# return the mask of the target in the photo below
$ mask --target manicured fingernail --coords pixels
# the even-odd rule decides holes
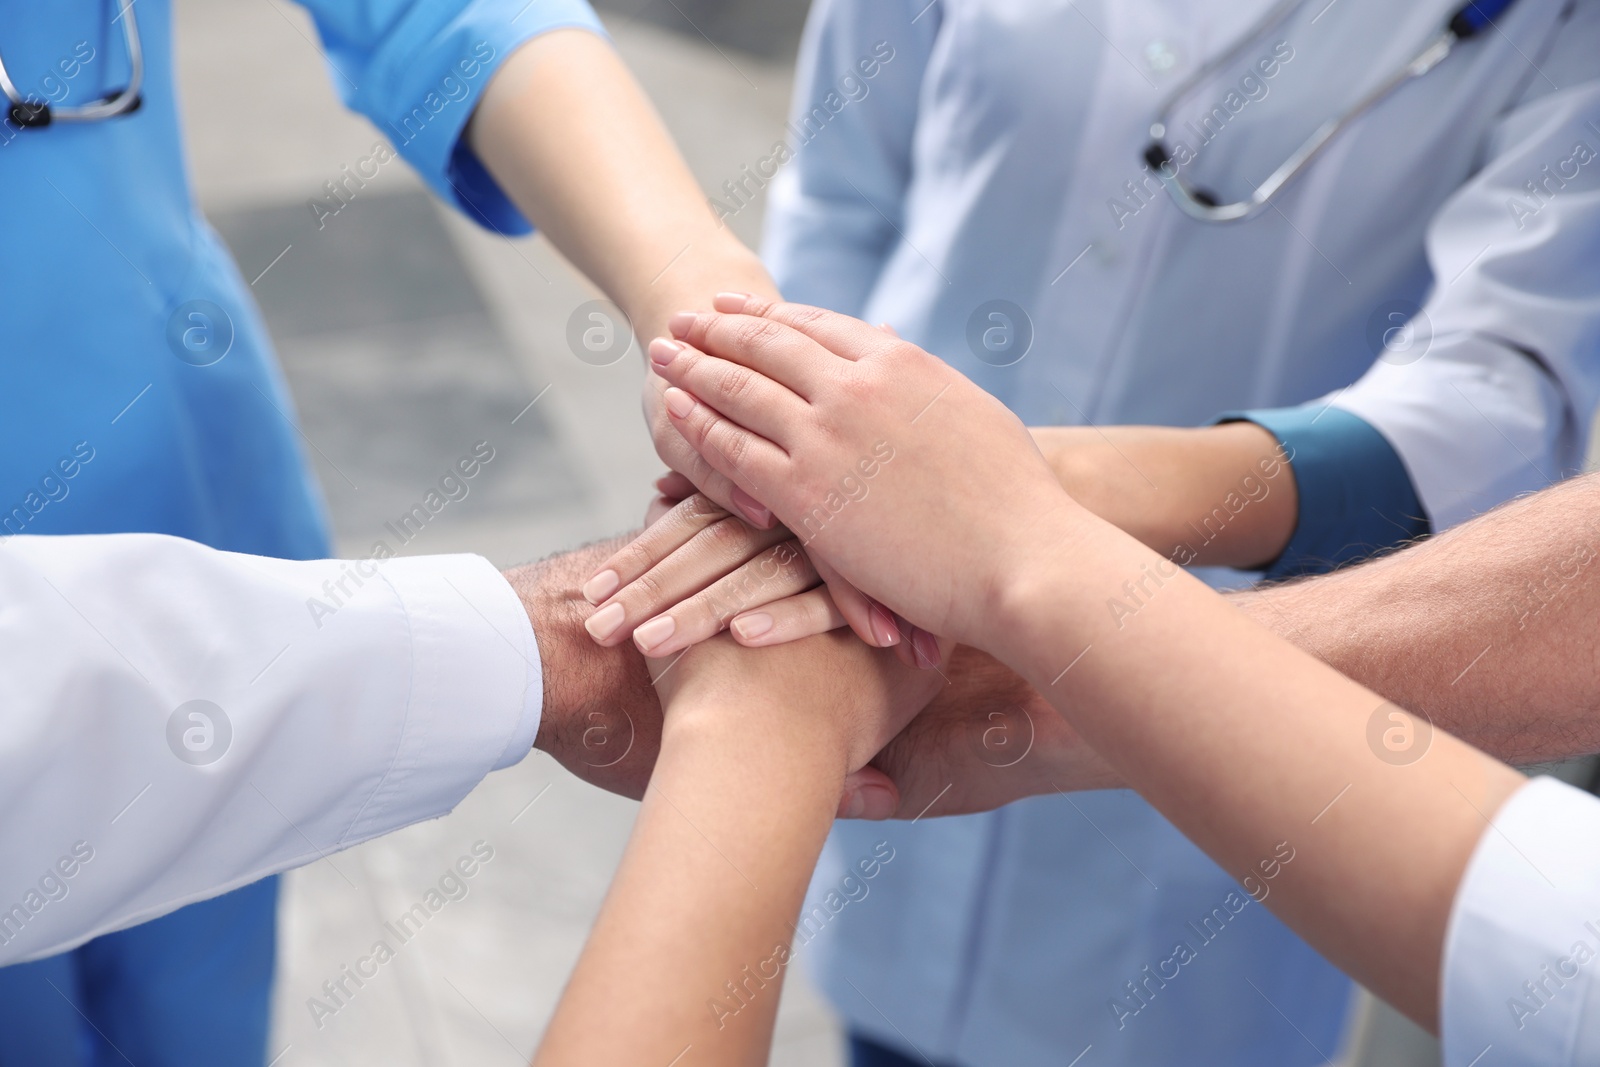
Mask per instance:
[[[659,367],[667,367],[684,347],[681,343],[665,338],[659,337],[652,340],[648,349],[650,358],[653,364]]]
[[[622,604],[614,603],[602,608],[585,621],[585,627],[596,641],[603,641],[610,637],[624,621],[625,610]]]
[[[759,612],[740,616],[734,619],[730,625],[736,636],[743,640],[751,640],[758,638],[772,630],[774,623],[774,619],[770,614]]]
[[[669,387],[664,394],[664,400],[671,414],[679,419],[686,418],[696,408],[696,401],[691,395],[684,391],[675,387]]]
[[[636,628],[633,635],[636,645],[644,652],[648,653],[672,636],[675,629],[675,620],[668,614],[650,620]]]
[[[872,785],[863,785],[856,792],[860,805],[860,812],[850,817],[878,821],[890,818],[895,814],[897,807],[897,798],[894,791],[880,786]]]
[[[694,325],[697,317],[694,312],[684,311],[673,314],[668,321],[669,330],[675,338],[685,338]]]
[[[593,576],[581,589],[582,594],[591,605],[598,605],[616,591],[620,584],[620,577],[617,572],[611,569],[606,569]]]
[[[772,525],[773,517],[771,511],[740,488],[734,487],[731,494],[732,501],[746,519],[752,524],[763,529],[768,528]]]
[[[839,811],[839,817],[850,819],[861,818],[863,813],[866,809],[866,799],[863,794],[864,790],[858,788],[847,794],[842,800]]]
[[[717,311],[730,314],[736,314],[742,312],[752,294],[737,292],[720,292],[714,297],[713,306]]]
[[[912,645],[916,655],[918,666],[924,669],[930,669],[939,666],[942,660],[937,641],[933,635],[919,628],[914,630],[912,637]]]
[[[879,647],[887,648],[897,645],[900,640],[900,636],[894,624],[892,615],[879,605],[873,604],[869,610],[869,618],[870,626]]]

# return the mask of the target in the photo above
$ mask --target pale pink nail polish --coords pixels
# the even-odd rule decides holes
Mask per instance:
[[[745,640],[752,640],[760,637],[771,631],[774,625],[774,620],[771,615],[763,612],[758,612],[737,617],[731,622],[730,627],[738,638]]]
[[[874,603],[869,610],[870,627],[879,647],[892,647],[900,643],[900,636],[894,624],[893,618],[887,610]]]
[[[758,501],[740,488],[736,486],[732,490],[731,497],[734,504],[748,521],[759,528],[768,528],[772,525],[773,519],[772,512]]]
[[[620,626],[624,620],[625,610],[622,604],[614,603],[602,608],[585,621],[585,627],[595,640],[603,641],[610,637]]]
[[[653,364],[659,367],[667,367],[683,349],[683,345],[670,339],[658,337],[651,341],[648,349],[650,358]]]
[[[718,292],[714,298],[713,305],[715,309],[723,313],[734,314],[742,312],[751,297],[749,293],[733,292]]]
[[[667,406],[672,415],[680,419],[685,418],[695,410],[696,400],[688,393],[675,387],[669,387],[664,394],[664,399]]]
[[[647,654],[671,637],[675,629],[675,620],[670,616],[660,616],[646,622],[635,629],[633,637],[637,646]]]
[[[581,589],[581,593],[591,605],[598,605],[614,593],[620,585],[620,577],[616,571],[611,569],[606,569],[593,576]]]
[[[942,661],[937,641],[932,634],[920,629],[915,629],[912,636],[912,645],[917,657],[918,666],[924,669],[930,669],[939,666]]]
[[[695,324],[697,316],[692,312],[685,311],[676,313],[669,318],[668,322],[669,330],[674,337],[679,338],[685,337]]]

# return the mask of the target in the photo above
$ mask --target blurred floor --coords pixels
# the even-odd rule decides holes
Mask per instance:
[[[638,352],[602,368],[579,360],[564,340],[568,315],[597,294],[540,238],[512,241],[488,235],[435,203],[401,162],[386,163],[336,214],[327,214],[325,184],[373,153],[380,136],[338,104],[304,13],[278,0],[177,0],[178,51],[195,183],[206,212],[233,248],[263,307],[289,377],[343,554],[362,554],[434,486],[458,456],[487,441],[496,455],[464,499],[448,506],[403,551],[475,551],[505,566],[627,529],[638,520],[657,466],[638,412]],[[494,775],[452,815],[343,853],[287,876],[272,1067],[383,1063],[394,1067],[526,1063],[596,912],[633,818],[634,805],[584,785],[537,752],[516,768]],[[780,138],[795,41],[806,5],[742,0],[602,0],[600,6],[624,56],[657,103],[705,189],[716,189]],[[495,857],[421,933],[332,1012],[323,986],[370,949],[382,923],[404,912],[480,841]],[[773,1061],[779,1067],[834,1067],[841,1062],[836,1025],[802,979],[785,990]],[[1423,1067],[1438,1060],[1432,1040],[1386,1011],[1374,1014],[1363,1062],[1376,1067]],[[760,203],[731,222],[748,243],[759,237]]]

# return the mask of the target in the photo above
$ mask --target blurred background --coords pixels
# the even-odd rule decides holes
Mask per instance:
[[[458,459],[486,440],[496,453],[464,499],[450,503],[403,551],[416,553],[477,552],[505,567],[636,526],[659,468],[638,411],[642,363],[636,351],[604,368],[579,360],[565,341],[569,315],[597,294],[540,237],[512,241],[490,235],[439,205],[399,159],[388,162],[334,214],[312,209],[343,170],[371,157],[382,136],[338,104],[307,16],[281,0],[177,0],[177,46],[194,182],[207,215],[229,245],[263,308],[299,407],[305,441],[329,504],[341,555],[367,555],[389,521],[409,511]],[[339,854],[286,876],[272,1066],[526,1064],[596,913],[630,826],[636,805],[583,784],[538,752],[517,767],[491,776],[454,814]],[[807,4],[791,0],[605,0],[598,5],[621,53],[656,102],[705,189],[714,190],[782,138],[795,50]],[[453,864],[479,844],[494,851],[461,900],[452,901],[330,1017],[308,1006]],[[780,1067],[840,1067],[838,1026],[805,981],[803,958],[785,989],[772,1062]],[[1439,1062],[1432,1041],[1385,1010],[1364,1014],[1357,1060],[1375,1067],[1418,1067]],[[730,220],[744,241],[759,241],[761,202]]]

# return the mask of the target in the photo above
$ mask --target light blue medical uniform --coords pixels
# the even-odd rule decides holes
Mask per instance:
[[[1346,559],[1350,550],[1447,527],[1581,464],[1600,387],[1600,276],[1593,270],[1600,200],[1600,139],[1600,2],[1521,0],[1487,33],[1359,119],[1259,217],[1231,225],[1201,224],[1178,211],[1143,158],[1152,120],[1176,86],[1245,38],[1238,60],[1186,93],[1170,127],[1196,153],[1185,176],[1228,200],[1247,194],[1311,133],[1435,37],[1457,0],[1305,2],[1263,35],[1250,34],[1276,0],[814,0],[801,53],[786,159],[770,179],[764,259],[787,297],[885,323],[980,383],[1030,424],[1201,424],[1228,410],[1273,408],[1252,416],[1294,447],[1301,523],[1283,563],[1292,571]],[[1311,1067],[1339,1053],[1350,983],[1133,793],[1105,791],[1033,798],[987,814],[835,828],[812,891],[824,900],[862,857],[893,848],[866,896],[825,922],[800,955],[853,1032],[916,1062],[976,1067]],[[1311,811],[1289,846],[1315,848]],[[746,191],[735,185],[718,198],[732,210]]]
[[[328,523],[293,424],[294,408],[247,286],[192,199],[178,122],[173,75],[171,11],[167,0],[139,0],[137,12],[146,66],[140,110],[105,121],[0,131],[0,526],[7,535],[159,531],[225,549],[289,558],[320,558],[329,552]],[[265,1063],[277,885],[270,879],[45,960],[0,970],[0,1065],[31,1067],[132,1062],[142,1067]],[[462,130],[493,71],[524,39],[559,26],[600,27],[588,4],[576,0],[320,0],[310,6],[347,103],[369,116],[436,191],[484,225],[505,232],[526,232],[528,224],[460,142]],[[0,1],[0,55],[22,93],[68,105],[90,101],[127,84],[129,65],[113,0]],[[108,810],[103,824],[82,829],[90,842],[119,832]]]

